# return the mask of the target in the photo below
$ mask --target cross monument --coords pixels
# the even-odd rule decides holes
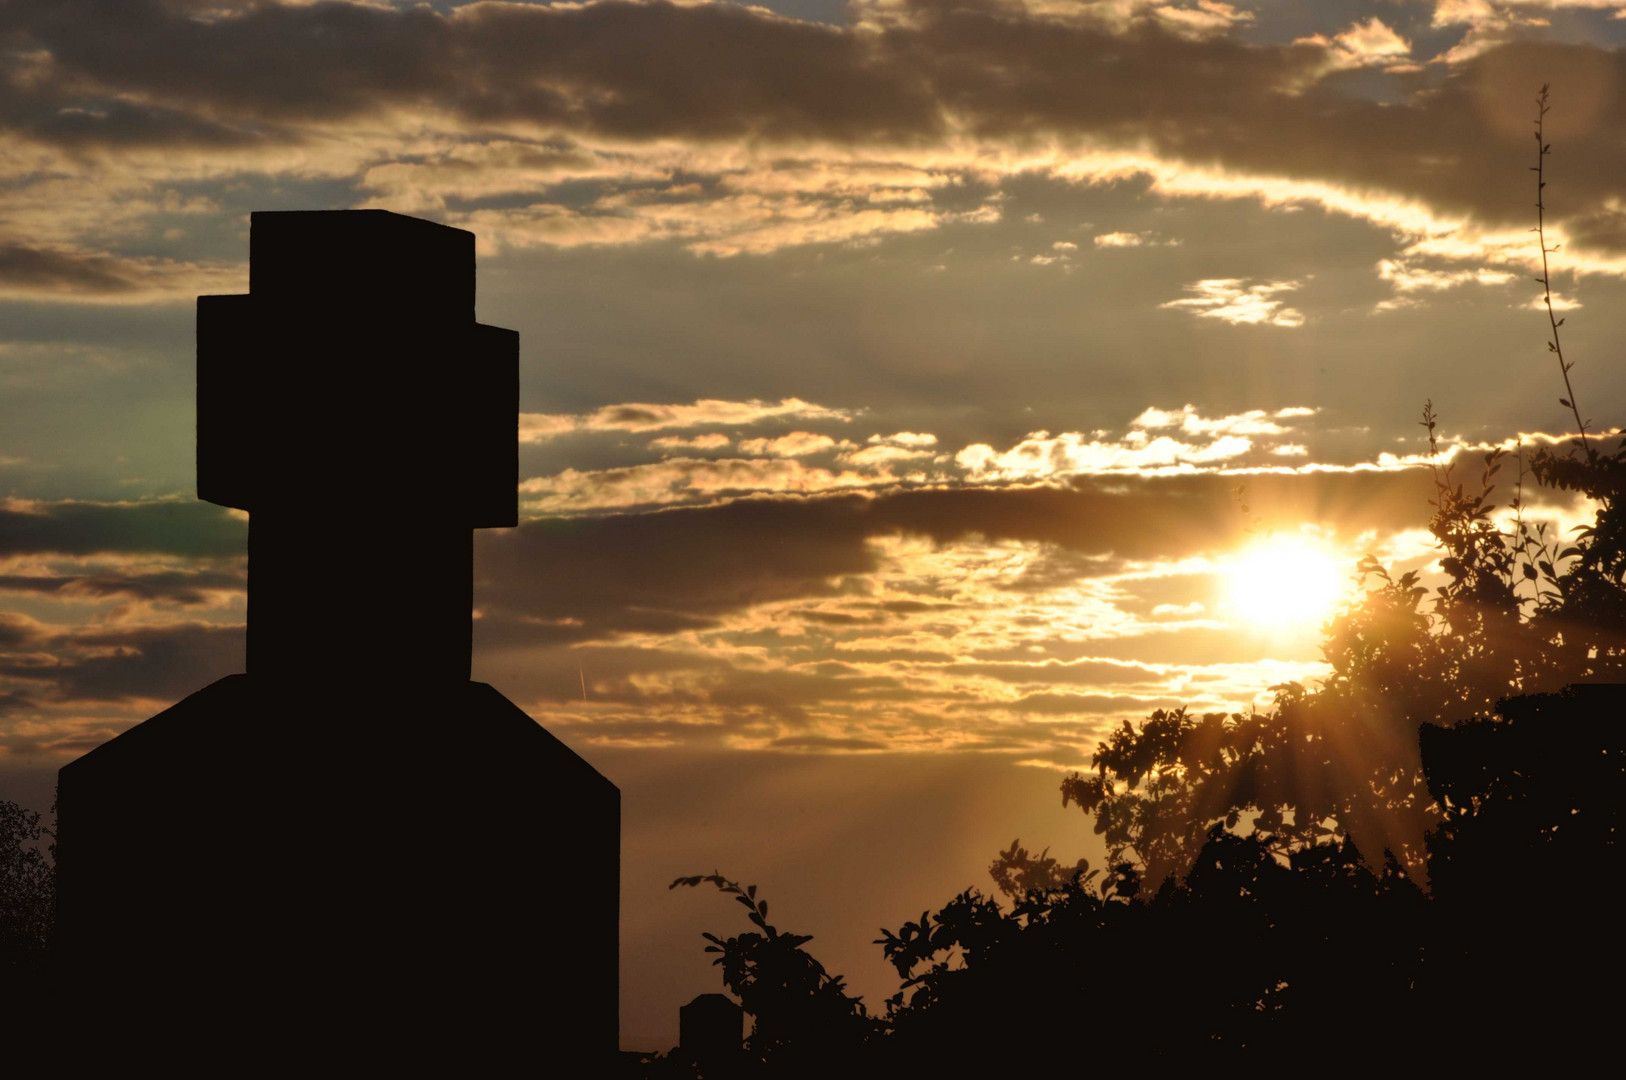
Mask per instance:
[[[251,216],[249,293],[197,299],[197,457],[199,497],[249,514],[250,619],[245,673],[224,678],[63,767],[59,783],[59,942],[76,995],[96,1022],[120,1031],[128,1054],[232,1067],[334,1047],[354,1062],[472,1067],[520,1052],[545,1075],[592,1075],[551,1061],[606,1059],[616,1051],[619,790],[490,686],[470,681],[473,528],[516,526],[518,333],[476,323],[474,234],[385,211],[255,213]]]

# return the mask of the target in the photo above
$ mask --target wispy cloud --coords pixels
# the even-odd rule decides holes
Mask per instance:
[[[1214,418],[1204,418],[1193,405],[1187,404],[1178,410],[1146,409],[1130,423],[1132,428],[1156,430],[1174,427],[1186,435],[1209,436],[1225,434],[1248,436],[1273,436],[1285,434],[1295,426],[1280,421],[1308,418],[1320,410],[1308,407],[1288,407],[1269,412],[1257,409],[1238,414]]]
[[[664,451],[699,451],[724,449],[732,445],[730,436],[713,432],[690,437],[674,436],[664,436],[651,439],[649,446]]]
[[[795,431],[779,437],[742,440],[739,448],[742,453],[756,456],[799,457],[831,450],[838,446],[837,440],[827,435],[802,431]]]
[[[1316,45],[1326,50],[1329,66],[1335,69],[1355,69],[1367,67],[1381,67],[1393,70],[1421,70],[1417,66],[1408,64],[1411,58],[1411,43],[1374,15],[1363,22],[1356,22],[1343,31],[1331,36],[1318,34],[1299,39],[1299,44]]]
[[[1005,481],[1030,480],[1081,474],[1140,470],[1210,464],[1238,459],[1252,449],[1253,443],[1246,437],[1226,435],[1205,443],[1186,442],[1167,436],[1132,438],[1113,443],[1072,431],[1053,436],[1043,431],[1032,433],[1007,451],[998,452],[984,443],[962,449],[954,459],[973,479]]]
[[[519,485],[525,511],[540,515],[563,515],[694,502],[753,493],[806,493],[875,486],[896,482],[897,477],[888,472],[837,471],[807,465],[794,458],[724,459],[671,458],[660,462],[612,469],[579,471],[571,468],[554,475],[527,479]]]
[[[770,420],[818,420],[849,421],[854,414],[852,410],[829,408],[795,398],[784,398],[777,402],[702,399],[689,404],[654,404],[632,403],[610,405],[584,414],[553,414],[521,413],[519,421],[519,438],[523,443],[540,443],[572,432],[642,432],[715,426],[748,426]]]
[[[1178,246],[1181,241],[1177,238],[1163,238],[1150,230],[1138,232],[1117,231],[1099,234],[1093,237],[1093,245],[1098,248],[1125,248],[1149,246]]]
[[[1162,308],[1188,311],[1201,317],[1217,319],[1235,325],[1271,325],[1292,328],[1303,326],[1305,320],[1301,312],[1284,304],[1279,295],[1300,288],[1302,281],[1270,281],[1251,283],[1245,279],[1203,279],[1186,287],[1186,291],[1195,295],[1161,304]]]

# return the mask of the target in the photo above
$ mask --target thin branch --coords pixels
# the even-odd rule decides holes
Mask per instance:
[[[1568,374],[1573,364],[1566,362],[1562,352],[1559,328],[1565,320],[1555,317],[1551,294],[1548,255],[1558,250],[1558,246],[1548,247],[1545,242],[1544,203],[1544,160],[1552,148],[1544,140],[1544,119],[1549,110],[1549,84],[1543,84],[1537,98],[1538,111],[1535,123],[1535,137],[1538,147],[1537,165],[1531,170],[1538,173],[1538,224],[1536,228],[1542,261],[1542,275],[1538,280],[1544,287],[1543,299],[1548,314],[1552,335],[1548,349],[1557,356],[1567,396],[1560,402],[1572,409],[1579,434],[1579,441],[1590,462],[1596,460],[1596,453],[1587,440],[1586,427],[1579,411]]]

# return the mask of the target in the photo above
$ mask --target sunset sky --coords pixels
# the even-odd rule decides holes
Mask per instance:
[[[665,883],[712,869],[760,884],[782,927],[816,933],[812,950],[878,1004],[895,986],[870,939],[972,884],[1013,836],[1072,858],[1099,852],[1083,816],[1061,808],[1056,785],[1109,728],[1163,706],[1232,711],[1269,704],[1269,685],[1321,675],[1318,628],[1368,552],[1397,569],[1428,568],[1430,475],[1419,411],[1432,398],[1447,452],[1561,439],[1570,420],[1546,342],[1534,225],[1534,94],[1551,82],[1548,244],[1580,410],[1608,428],[1626,394],[1626,115],[1626,1],[783,0],[773,3],[249,3],[232,0],[15,0],[0,7],[0,717],[0,795],[44,808],[61,764],[243,664],[246,522],[194,497],[194,296],[246,290],[250,211],[381,207],[473,230],[479,242],[479,319],[521,332],[520,528],[477,534],[474,678],[494,684],[623,788],[623,1041],[638,1048],[670,1045],[679,1001],[720,987],[697,933],[746,929],[731,903]],[[333,556],[367,575],[370,551],[446,507],[449,493],[426,487],[420,499],[335,526]],[[311,618],[368,626],[369,614],[338,596]],[[1534,490],[1536,512],[1568,523],[1577,508]],[[434,418],[402,415],[395,428],[405,448]]]

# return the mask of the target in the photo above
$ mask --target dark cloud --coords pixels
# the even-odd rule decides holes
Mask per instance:
[[[114,702],[137,698],[177,700],[221,677],[243,670],[246,634],[243,626],[218,626],[196,623],[80,631],[36,638],[28,643],[52,656],[51,662],[42,662],[38,655],[0,655],[0,676],[27,681],[38,689],[32,696],[57,702]]]
[[[912,133],[938,123],[932,102],[920,92],[912,93],[850,32],[773,18],[732,5],[681,6],[614,2],[575,7],[476,3],[448,16],[419,7],[402,10],[338,3],[301,6],[256,5],[230,17],[201,21],[148,2],[18,4],[11,21],[18,38],[50,49],[63,88],[85,85],[193,109],[202,115],[326,122],[406,105],[454,109],[475,120],[530,122],[649,137],[679,134],[733,138],[763,130],[785,138],[864,138],[887,132]]]
[[[500,533],[477,533],[477,589],[483,645],[585,640],[625,631],[697,628],[725,613],[772,601],[837,595],[841,576],[869,574],[878,567],[868,539],[893,535],[925,536],[941,546],[974,538],[1036,542],[1056,548],[1058,564],[1037,572],[1046,587],[1110,572],[1123,560],[1173,559],[1236,545],[1252,525],[1320,523],[1332,528],[1389,530],[1425,524],[1430,482],[1426,470],[1268,474],[1241,478],[1210,474],[1150,478],[1129,476],[1080,478],[1070,487],[905,489],[877,495],[744,499],[719,506],[581,519],[535,521]],[[1238,511],[1236,487],[1244,480],[1252,518]],[[838,612],[818,621],[845,622]]]
[[[8,244],[0,246],[0,286],[27,291],[49,291],[73,295],[114,296],[135,291],[139,288],[137,272],[122,260],[106,255],[73,253]]]
[[[6,612],[0,612],[0,651],[10,652],[37,644],[46,633],[39,624],[22,616]]]
[[[870,626],[883,622],[884,617],[873,615],[861,616],[843,612],[829,612],[813,610],[806,610],[795,613],[797,617],[808,622],[835,627]]]
[[[0,575],[0,592],[26,593],[84,600],[126,599],[163,602],[185,606],[208,604],[212,599],[211,592],[221,590],[242,590],[246,584],[246,577],[241,573],[213,570],[129,574],[45,575],[38,576]]]
[[[111,98],[74,96],[75,105],[54,108],[50,102],[39,102],[44,108],[29,108],[26,103],[12,102],[13,107],[0,113],[12,125],[37,140],[71,148],[134,149],[144,147],[226,150],[252,145],[274,136],[285,142],[295,137],[291,133],[217,123],[184,109],[155,107]]]
[[[1177,559],[1240,541],[1249,520],[1236,510],[1235,477],[1190,475],[1152,478],[1121,476],[1077,480],[1071,488],[904,489],[875,495],[746,499],[719,506],[597,518],[529,522],[517,529],[478,533],[478,645],[494,657],[639,632],[666,634],[712,627],[725,615],[774,601],[851,596],[853,619],[927,617],[941,605],[931,599],[871,602],[851,583],[880,569],[872,539],[906,534],[946,545],[981,539],[1045,544],[1079,580],[1126,560]],[[0,644],[10,653],[4,674],[50,685],[48,696],[64,699],[176,698],[242,665],[243,628],[196,624],[56,633],[19,616],[0,622]],[[702,657],[636,650],[618,659],[560,652],[541,696],[562,702],[577,697],[590,676],[595,700],[690,702],[797,718],[811,702],[905,700],[920,693],[895,681],[823,670],[754,672]],[[244,522],[204,503],[16,504],[0,512],[0,553],[84,555],[119,553],[240,558]],[[1421,525],[1428,491],[1426,471],[1262,475],[1250,478],[1247,499],[1258,516],[1382,530]],[[211,590],[240,588],[241,570],[204,564],[195,569],[123,573],[88,567],[81,573],[0,577],[0,588],[82,598],[127,598],[195,605]],[[1269,643],[1239,635],[1196,630],[1089,642],[1076,656],[1158,661],[1245,660],[1269,654]],[[1147,676],[1141,669],[1113,665],[1036,666],[990,663],[963,672],[1015,683],[1108,684]],[[813,661],[943,661],[953,654],[918,649],[851,651],[806,638],[769,646],[801,649]],[[639,687],[626,674],[680,668],[695,675],[689,682]],[[795,621],[846,624],[842,603],[836,611],[801,611]],[[1034,660],[1034,655],[983,653],[987,660]]]
[[[64,502],[0,504],[0,556],[30,554],[92,555],[102,553],[159,554],[212,558],[240,556],[246,549],[247,523],[220,507],[196,501],[172,501],[129,503]]]
[[[1549,132],[1565,155],[1565,203],[1553,211],[1594,221],[1582,234],[1593,245],[1615,246],[1619,232],[1596,221],[1626,172],[1626,147],[1612,136],[1626,121],[1622,55],[1594,47],[1516,42],[1493,49],[1449,71],[1387,76],[1397,94],[1364,96],[1323,75],[1334,67],[1329,48],[1313,43],[1256,45],[1224,36],[1182,37],[1146,19],[1122,28],[1029,15],[1014,5],[942,0],[893,5],[886,26],[856,29],[797,22],[731,4],[678,5],[607,0],[581,5],[470,4],[451,13],[333,3],[302,6],[254,5],[227,17],[201,19],[151,3],[38,2],[10,5],[8,35],[19,56],[46,49],[52,62],[29,82],[36,111],[54,103],[49,120],[10,121],[42,138],[72,143],[170,139],[174,145],[231,141],[265,120],[295,125],[368,117],[404,107],[453,112],[480,124],[516,124],[640,139],[746,140],[791,146],[810,140],[898,146],[938,143],[950,130],[1006,145],[1042,144],[1056,138],[1154,150],[1191,163],[1414,196],[1438,208],[1505,224],[1528,218],[1528,184],[1505,166],[1512,148],[1528,145],[1533,90],[1544,81],[1559,84]]]
[[[711,509],[529,523],[501,533],[477,533],[477,593],[479,606],[535,617],[579,619],[582,625],[559,627],[560,637],[588,638],[665,619],[703,618],[775,600],[830,594],[829,577],[873,571],[875,558],[864,548],[867,526],[859,500],[744,500]]]
[[[94,749],[120,733],[117,729],[105,727],[37,742],[29,748],[37,752],[52,754],[81,753]],[[16,744],[12,744],[13,749],[17,749]]]

